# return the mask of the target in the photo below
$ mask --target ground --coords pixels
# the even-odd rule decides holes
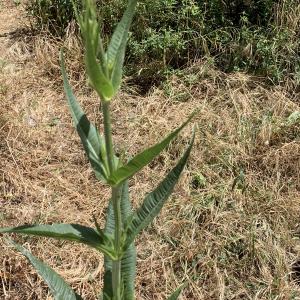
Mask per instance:
[[[224,74],[214,68],[209,61],[199,61],[173,76],[159,88],[154,88],[146,95],[139,95],[136,88],[125,84],[123,90],[113,102],[114,140],[118,152],[130,156],[158,141],[171,130],[183,122],[190,113],[198,108],[199,112],[194,121],[196,128],[196,142],[189,163],[172,197],[152,226],[141,234],[136,243],[138,255],[136,298],[143,300],[162,300],[184,281],[189,284],[182,295],[182,299],[206,300],[211,299],[300,299],[300,247],[299,238],[300,188],[299,93],[288,86],[266,86],[262,78],[255,78],[242,73]],[[56,41],[42,34],[31,35],[21,4],[16,7],[16,2],[5,0],[0,3],[0,146],[1,155],[0,226],[6,226],[37,223],[68,222],[92,225],[92,214],[103,226],[110,189],[96,181],[82,150],[79,139],[73,127],[63,91],[58,58],[59,49],[63,44],[66,49],[68,73],[75,92],[90,118],[102,130],[97,96],[87,87],[81,63],[81,52],[78,40],[70,33],[64,42]],[[10,235],[14,240],[22,244],[49,264],[69,282],[84,299],[95,299],[103,278],[103,256],[83,246],[43,239]],[[9,246],[4,235],[1,241],[0,264],[0,299],[52,299],[43,282],[23,257]],[[144,195],[156,186],[184,150],[191,135],[192,124],[164,153],[130,181],[130,190],[134,207],[138,206]]]

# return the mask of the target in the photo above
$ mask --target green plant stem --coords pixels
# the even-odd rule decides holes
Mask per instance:
[[[111,122],[109,106],[109,102],[103,101],[102,102],[102,108],[104,119],[104,130],[105,140],[106,146],[107,158],[109,169],[110,175],[114,170],[114,155],[112,139],[111,126]]]
[[[120,252],[121,248],[122,223],[121,215],[120,198],[120,187],[118,186],[112,188],[112,199],[113,207],[115,222],[115,236],[114,234],[115,250],[117,251],[118,255],[118,260],[112,262],[112,276],[113,292],[115,297],[114,300],[121,300],[121,261],[119,257]]]
[[[121,210],[120,203],[120,186],[112,187],[112,200],[114,215],[115,223],[114,242],[114,246],[115,250],[118,255],[118,259],[112,262],[112,280],[114,300],[121,300],[121,260],[119,256],[121,248],[122,222]],[[111,126],[111,122],[109,106],[109,102],[102,101],[102,107],[104,119],[104,129],[106,148],[108,165],[110,174],[115,170],[114,155],[113,145],[112,140]]]

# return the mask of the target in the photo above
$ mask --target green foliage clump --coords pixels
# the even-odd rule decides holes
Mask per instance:
[[[274,81],[279,82],[287,77],[299,78],[299,61],[300,39],[300,3],[296,0],[182,0],[144,0],[138,2],[137,11],[134,21],[134,25],[128,46],[126,63],[127,69],[134,73],[140,74],[143,79],[147,77],[159,78],[168,69],[180,68],[192,60],[205,57],[213,57],[216,65],[225,71],[241,70],[268,77]],[[39,27],[48,27],[51,32],[63,34],[68,23],[75,18],[70,0],[29,0],[31,13],[35,18]],[[127,0],[97,0],[98,13],[102,21],[102,31],[104,38],[112,33],[127,4]],[[75,0],[76,5],[80,6],[81,1]]]
[[[75,15],[72,4],[72,0],[29,0],[26,6],[27,15],[32,18],[35,29],[48,31],[57,36],[63,36],[68,25],[71,21],[75,19]]]

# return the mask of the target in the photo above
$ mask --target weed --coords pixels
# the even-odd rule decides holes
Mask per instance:
[[[82,14],[76,13],[85,46],[85,65],[90,85],[97,93],[101,101],[101,106],[103,114],[104,137],[100,135],[95,126],[90,123],[76,99],[69,84],[66,73],[63,52],[61,52],[61,65],[65,91],[75,126],[97,179],[110,186],[111,190],[111,198],[109,202],[105,228],[101,229],[97,220],[94,216],[95,229],[78,224],[27,225],[0,229],[0,233],[15,233],[55,238],[61,240],[73,241],[84,244],[104,254],[105,260],[105,270],[102,296],[103,300],[129,300],[135,298],[136,251],[134,243],[135,238],[144,228],[148,226],[160,211],[173,190],[188,160],[194,140],[194,133],[191,139],[186,151],[177,164],[153,191],[146,196],[141,206],[132,212],[129,196],[128,180],[160,154],[189,122],[195,114],[159,143],[138,154],[127,162],[116,156],[112,139],[112,125],[110,111],[110,103],[120,88],[125,51],[130,26],[137,0],[130,0],[127,8],[111,39],[105,53],[102,40],[99,34],[99,29],[94,2],[90,0],[86,0]],[[48,285],[55,299],[73,300],[82,299],[54,270],[31,254],[26,248],[10,240],[10,243],[28,259]],[[184,285],[172,294],[169,299],[177,299]],[[58,119],[53,119],[49,126],[55,126]]]

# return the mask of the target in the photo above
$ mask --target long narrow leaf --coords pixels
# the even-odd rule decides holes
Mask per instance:
[[[194,132],[190,144],[182,157],[174,168],[169,172],[165,178],[157,187],[157,188],[146,196],[142,204],[133,214],[129,219],[129,223],[127,224],[126,235],[127,237],[125,245],[130,245],[139,232],[152,222],[152,221],[158,214],[166,201],[171,194],[185,166],[191,151],[193,145],[194,139]]]
[[[104,60],[99,64],[97,60],[99,50],[99,46],[101,46],[100,33],[99,25],[97,19],[96,6],[94,0],[85,0],[85,10],[82,16],[79,16],[79,22],[82,34],[85,47],[85,63],[89,81],[92,86],[97,92],[101,99],[109,101],[113,97],[114,93],[114,89],[112,84],[106,73],[106,68]]]
[[[124,286],[123,293],[123,300],[134,300],[134,286],[136,270],[136,252],[135,247],[133,243],[131,243],[125,252],[123,257],[121,261],[121,274]],[[112,284],[112,263],[111,259],[105,256],[105,271],[104,280],[103,299],[108,300],[112,299],[113,295]],[[128,187],[128,183],[126,180],[122,185],[121,193],[120,197],[121,201],[121,205],[122,219],[125,220],[129,217],[132,211],[131,206],[129,200]],[[112,204],[110,203],[108,210],[107,221],[105,229],[105,234],[113,234],[115,227],[115,222]]]
[[[70,286],[66,283],[62,277],[46,264],[31,254],[27,249],[20,245],[12,241],[9,242],[20,252],[25,256],[37,271],[39,275],[43,278],[49,287],[53,296],[55,300],[82,300],[82,298],[72,290]]]
[[[129,2],[121,20],[118,24],[114,32],[109,45],[108,47],[107,54],[108,61],[109,63],[113,63],[122,45],[123,41],[127,39],[128,33],[132,20],[134,13],[135,7],[137,3],[137,0],[129,0]]]
[[[112,84],[109,80],[104,74],[102,69],[97,61],[96,53],[93,53],[92,46],[90,45],[91,43],[91,39],[87,37],[85,45],[86,47],[85,61],[87,73],[88,74],[90,83],[92,86],[97,92],[100,97],[104,100],[108,101],[114,96],[115,92]]]
[[[30,235],[37,236],[48,237],[57,239],[64,240],[72,241],[85,244],[98,250],[101,251],[107,255],[112,255],[111,252],[110,242],[108,238],[105,238],[104,234],[102,235],[98,234],[97,231],[92,228],[84,226],[77,224],[54,224],[50,225],[28,225],[16,227],[1,228],[0,233],[13,233]]]
[[[130,177],[136,173],[149,163],[166,148],[169,144],[187,124],[188,124],[195,114],[194,112],[188,119],[188,120],[170,134],[161,142],[149,148],[138,154],[125,165],[119,168],[111,174],[108,179],[108,183],[115,185],[119,184]]]
[[[72,117],[76,128],[81,139],[83,145],[88,157],[96,176],[96,178],[105,182],[106,183],[108,171],[107,173],[106,152],[104,139],[100,136],[97,130],[94,125],[90,123],[76,99],[73,93],[67,78],[64,61],[63,54],[61,51],[61,67],[63,78],[64,83],[64,87],[68,102]]]
[[[118,24],[114,32],[110,43],[108,47],[107,54],[109,70],[110,69],[112,70],[111,77],[112,82],[115,92],[117,91],[120,85],[122,76],[122,72],[126,47],[130,25],[131,25],[134,13],[137,2],[137,0],[129,0],[127,8],[121,20]]]

